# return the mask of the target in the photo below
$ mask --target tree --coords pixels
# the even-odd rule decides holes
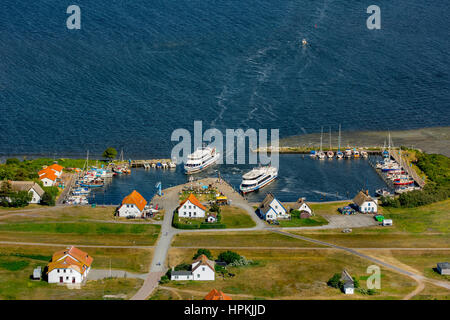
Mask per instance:
[[[211,205],[209,211],[211,212],[215,212],[219,214],[221,211],[220,207],[216,204],[215,203]]]
[[[334,288],[340,288],[341,279],[340,281],[341,275],[338,273],[336,273],[328,280],[327,285]]]
[[[28,205],[32,198],[32,194],[30,192],[26,191],[19,191],[17,192],[12,192],[10,195],[10,200],[11,198],[10,205],[12,207],[24,207]]]
[[[52,197],[52,194],[46,191],[43,195],[40,203],[43,205],[52,206],[56,205],[55,204],[55,199],[53,195]]]
[[[200,255],[204,254],[207,258],[212,260],[213,258],[212,254],[211,254],[210,250],[206,249],[198,249],[196,254],[195,252],[193,259],[197,259]]]
[[[16,158],[9,158],[6,160],[6,164],[9,165],[18,165],[20,164],[20,160]]]
[[[232,263],[240,259],[241,257],[240,255],[232,251],[229,251],[229,250],[219,254],[218,258],[219,260],[227,263],[228,264]]]
[[[116,149],[112,147],[108,147],[103,153],[103,157],[106,158],[110,160],[114,159],[117,155],[117,151]]]

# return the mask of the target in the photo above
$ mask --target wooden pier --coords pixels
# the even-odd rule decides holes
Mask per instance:
[[[165,163],[167,164],[173,161],[170,159],[153,159],[151,160],[131,160],[131,167],[135,167],[133,168],[139,167],[150,168],[147,166],[151,166],[153,164],[161,163],[161,164]]]
[[[422,189],[425,185],[425,181],[420,177],[418,175],[414,169],[408,165],[400,155],[398,152],[391,152],[391,155],[394,160],[401,165],[402,168],[406,171],[407,171],[408,175],[413,178],[416,184]]]

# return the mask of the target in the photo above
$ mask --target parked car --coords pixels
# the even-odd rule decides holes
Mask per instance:
[[[342,207],[338,208],[338,211],[342,214],[347,215],[351,215],[356,213],[356,211],[352,208],[349,206],[344,206],[346,207]]]
[[[344,233],[348,233],[352,232],[352,229],[348,228],[344,229],[341,231]]]
[[[392,226],[393,224],[393,223],[392,219],[384,219],[382,222],[382,226]]]
[[[376,221],[381,222],[384,220],[384,216],[382,215],[375,215],[374,218]]]

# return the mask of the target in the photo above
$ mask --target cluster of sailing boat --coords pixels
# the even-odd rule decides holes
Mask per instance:
[[[358,150],[354,148],[347,147],[344,151],[341,151],[341,126],[339,125],[338,149],[336,153],[332,150],[331,139],[331,129],[330,127],[329,144],[329,150],[325,152],[322,147],[323,145],[323,126],[321,129],[320,147],[319,151],[313,150],[309,153],[312,158],[316,158],[320,160],[338,158],[336,159],[340,159],[347,158],[345,159],[358,158],[368,158],[368,153],[364,150]]]
[[[65,202],[66,204],[77,205],[88,205],[88,196],[92,189],[104,187],[106,183],[107,183],[115,176],[132,173],[127,164],[126,166],[123,161],[123,153],[121,153],[122,161],[118,164],[110,164],[107,168],[94,166],[88,167],[88,161],[89,153],[87,153],[87,157],[83,168],[80,172],[71,191]]]
[[[395,188],[395,193],[401,193],[410,191],[420,189],[420,187],[416,187],[414,179],[408,174],[401,164],[400,164],[391,157],[391,139],[389,133],[389,142],[388,149],[384,148],[382,153],[383,159],[375,164],[375,168],[381,171],[381,173],[387,180],[392,182],[392,183]],[[383,196],[390,195],[388,191],[384,189],[377,190],[377,195]],[[401,149],[399,149],[399,159],[401,159]]]

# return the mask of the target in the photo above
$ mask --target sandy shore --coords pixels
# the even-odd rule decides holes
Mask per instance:
[[[428,153],[439,153],[450,157],[450,127],[434,127],[410,130],[391,131],[391,136],[394,146],[402,146],[416,148]],[[343,131],[341,134],[341,147],[344,148],[347,146],[366,147],[383,147],[385,140],[387,144],[388,131]],[[300,135],[280,139],[280,147],[299,147],[303,148],[318,147],[320,144],[320,133]],[[323,148],[329,148],[329,134],[325,127],[323,137]],[[338,144],[338,132],[332,132],[332,147],[336,148]]]

